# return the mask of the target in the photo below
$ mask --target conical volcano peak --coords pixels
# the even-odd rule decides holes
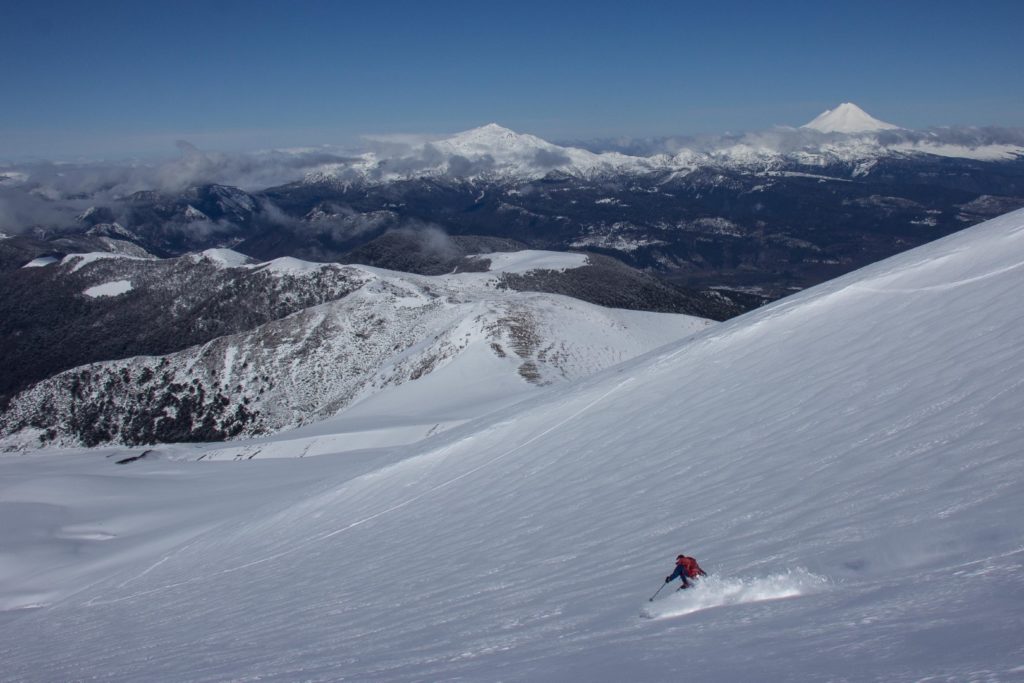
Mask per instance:
[[[826,133],[857,133],[893,129],[898,129],[898,126],[874,118],[854,103],[845,102],[833,109],[827,110],[802,127]]]
[[[447,139],[451,141],[463,141],[486,142],[492,143],[513,140],[524,136],[510,129],[495,123],[490,123],[485,125],[467,130],[453,135]]]

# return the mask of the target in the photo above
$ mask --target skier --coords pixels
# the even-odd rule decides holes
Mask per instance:
[[[682,585],[679,590],[683,590],[689,588],[693,585],[689,579],[697,580],[699,576],[707,576],[707,573],[702,569],[694,558],[679,554],[676,559],[676,567],[673,573],[665,579],[665,583],[668,583],[678,576],[682,581]]]

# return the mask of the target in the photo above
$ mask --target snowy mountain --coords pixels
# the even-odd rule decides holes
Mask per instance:
[[[1024,205],[1024,130],[991,128],[936,128],[920,131],[890,127],[847,102],[807,126],[704,137],[556,144],[493,124],[441,138],[369,141],[361,154],[314,152],[283,156],[296,181],[247,191],[208,182],[215,165],[203,173],[206,184],[189,186],[181,181],[188,168],[171,167],[154,177],[175,179],[171,189],[114,194],[109,187],[137,188],[140,181],[128,170],[106,170],[118,181],[97,184],[101,168],[63,166],[20,175],[4,189],[21,197],[15,204],[34,207],[11,228],[18,234],[0,241],[0,272],[17,269],[33,260],[107,248],[94,237],[129,243],[141,251],[166,258],[213,248],[231,248],[262,262],[285,256],[313,261],[359,263],[371,258],[378,267],[435,273],[450,272],[465,253],[463,244],[489,241],[542,250],[583,249],[619,260],[669,285],[687,288],[706,298],[718,293],[729,308],[746,310]],[[281,176],[254,168],[270,158],[240,160],[245,178]],[[394,247],[409,233],[432,234],[406,253]],[[697,310],[684,311],[707,317],[726,317]]]
[[[841,104],[834,109],[825,111],[802,127],[825,133],[844,133],[849,134],[871,132],[881,130],[898,130],[899,126],[887,123],[873,117],[855,104],[848,102]]]
[[[1016,212],[829,282],[583,380],[551,388],[534,399],[447,431],[421,444],[309,458],[230,463],[184,462],[207,453],[203,446],[1,458],[0,503],[4,524],[0,625],[0,667],[6,680],[507,680],[657,681],[696,676],[706,680],[1019,681],[1024,579],[1024,436],[1018,419],[1024,409],[1020,268],[1024,260],[1024,212]],[[663,593],[649,602],[680,551],[696,556],[711,575],[690,593]]]
[[[125,300],[138,285],[151,288],[177,280],[186,290],[206,293],[199,301],[170,296],[189,328],[212,328],[197,345],[170,354],[137,357],[79,366],[37,383],[13,398],[0,417],[0,447],[11,449],[42,444],[86,445],[218,440],[269,433],[342,414],[347,407],[436,372],[466,379],[447,388],[461,397],[478,383],[485,385],[473,407],[503,405],[520,399],[534,387],[578,378],[703,328],[708,321],[692,317],[606,309],[566,297],[522,293],[501,285],[501,276],[576,269],[587,265],[586,255],[530,251],[488,254],[484,272],[425,277],[361,267],[311,263],[288,258],[256,264],[237,252],[214,250],[190,258],[200,269],[181,271],[187,265],[124,261],[102,254],[66,259],[72,268],[92,267],[84,297]],[[201,314],[218,308],[217,290],[236,303],[242,290],[252,290],[247,315],[214,315],[206,321]],[[467,415],[438,417],[428,408],[419,436],[466,420]],[[430,399],[431,390],[418,386],[410,390],[424,406],[437,410],[445,395]],[[123,307],[110,302],[118,325],[125,325]],[[241,332],[232,319],[253,321],[256,325]],[[37,361],[42,352],[34,344],[27,362]],[[66,345],[74,331],[60,335]],[[146,311],[153,306],[133,302]]]
[[[383,155],[372,152],[365,153],[354,163],[329,163],[307,174],[305,182],[312,184],[339,182],[362,181],[388,182],[417,177],[468,177],[540,179],[554,170],[582,176],[630,171],[641,172],[658,168],[662,161],[629,156],[613,152],[598,154],[580,148],[559,146],[532,135],[519,133],[492,123],[444,138],[415,144]]]
[[[440,139],[405,145],[390,145],[379,151],[368,151],[354,161],[326,163],[306,174],[306,184],[346,184],[356,182],[389,183],[416,178],[454,178],[533,181],[555,172],[581,178],[662,173],[687,173],[704,168],[762,169],[796,163],[820,166],[833,163],[851,163],[888,157],[904,158],[925,155],[972,159],[1013,159],[1024,154],[1024,146],[1016,139],[1002,143],[972,142],[964,131],[936,129],[922,132],[908,130],[875,118],[853,103],[846,102],[824,112],[798,129],[784,128],[705,140],[666,142],[662,150],[630,154],[612,150],[597,152],[580,147],[556,145],[533,135],[519,133],[494,123]]]

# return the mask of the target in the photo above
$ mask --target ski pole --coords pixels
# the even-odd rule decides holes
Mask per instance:
[[[648,600],[653,602],[654,599],[667,584],[667,582],[662,584],[656,592],[656,593]]]

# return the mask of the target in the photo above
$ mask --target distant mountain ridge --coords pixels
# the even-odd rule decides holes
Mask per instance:
[[[472,243],[561,251],[582,250],[614,258],[669,285],[689,289],[705,300],[719,296],[730,310],[744,310],[1024,205],[1024,131],[961,128],[912,131],[876,119],[851,103],[844,103],[800,128],[785,128],[699,140],[655,140],[639,145],[558,145],[493,123],[444,138],[377,142],[361,155],[343,156],[310,153],[304,179],[251,191],[208,183],[171,191],[143,191],[115,197],[75,195],[73,219],[32,227],[0,241],[0,270],[15,270],[39,257],[58,258],[80,251],[131,249],[165,258],[210,248],[230,248],[263,261],[285,256],[324,262],[370,262],[381,267],[437,274],[459,268]],[[4,175],[4,191],[25,192],[48,211],[63,200],[24,172]],[[689,313],[723,317],[701,306]],[[213,163],[188,157],[189,164]]]
[[[970,159],[1012,159],[1024,156],[1024,141],[1017,139],[1000,143],[973,144],[960,134],[945,136],[941,130],[916,132],[876,119],[852,102],[844,102],[797,129],[779,128],[709,145],[689,146],[681,142],[676,149],[645,155],[611,151],[595,152],[580,147],[556,145],[531,134],[522,134],[494,123],[443,138],[409,145],[400,150],[392,148],[385,153],[368,152],[352,162],[326,164],[306,174],[305,182],[316,184],[331,182],[392,182],[405,179],[448,176],[471,178],[537,179],[555,171],[582,178],[616,175],[687,171],[705,167],[743,167],[784,164],[795,161],[816,166],[842,162],[848,163],[890,156],[901,157],[928,155]]]
[[[451,363],[470,363],[458,376],[484,373],[479,380],[503,388],[489,400],[522,398],[531,387],[577,378],[703,328],[708,322],[698,318],[607,309],[566,297],[517,291],[501,277],[543,272],[558,281],[557,273],[586,268],[586,255],[524,251],[491,254],[483,271],[439,276],[418,276],[364,267],[309,263],[287,258],[259,264],[236,252],[217,250],[168,261],[129,259],[103,254],[68,257],[63,264],[34,269],[39,275],[54,273],[58,299],[80,300],[84,307],[78,322],[65,316],[56,329],[22,320],[33,339],[54,339],[20,346],[8,333],[7,360],[26,365],[19,376],[35,382],[7,400],[0,418],[0,433],[7,448],[43,445],[145,444],[158,442],[211,441],[265,434],[335,416],[353,403],[423,377]],[[71,365],[62,353],[93,354],[89,362],[48,377],[45,364],[58,369]],[[109,300],[110,306],[93,305],[89,299]]]

